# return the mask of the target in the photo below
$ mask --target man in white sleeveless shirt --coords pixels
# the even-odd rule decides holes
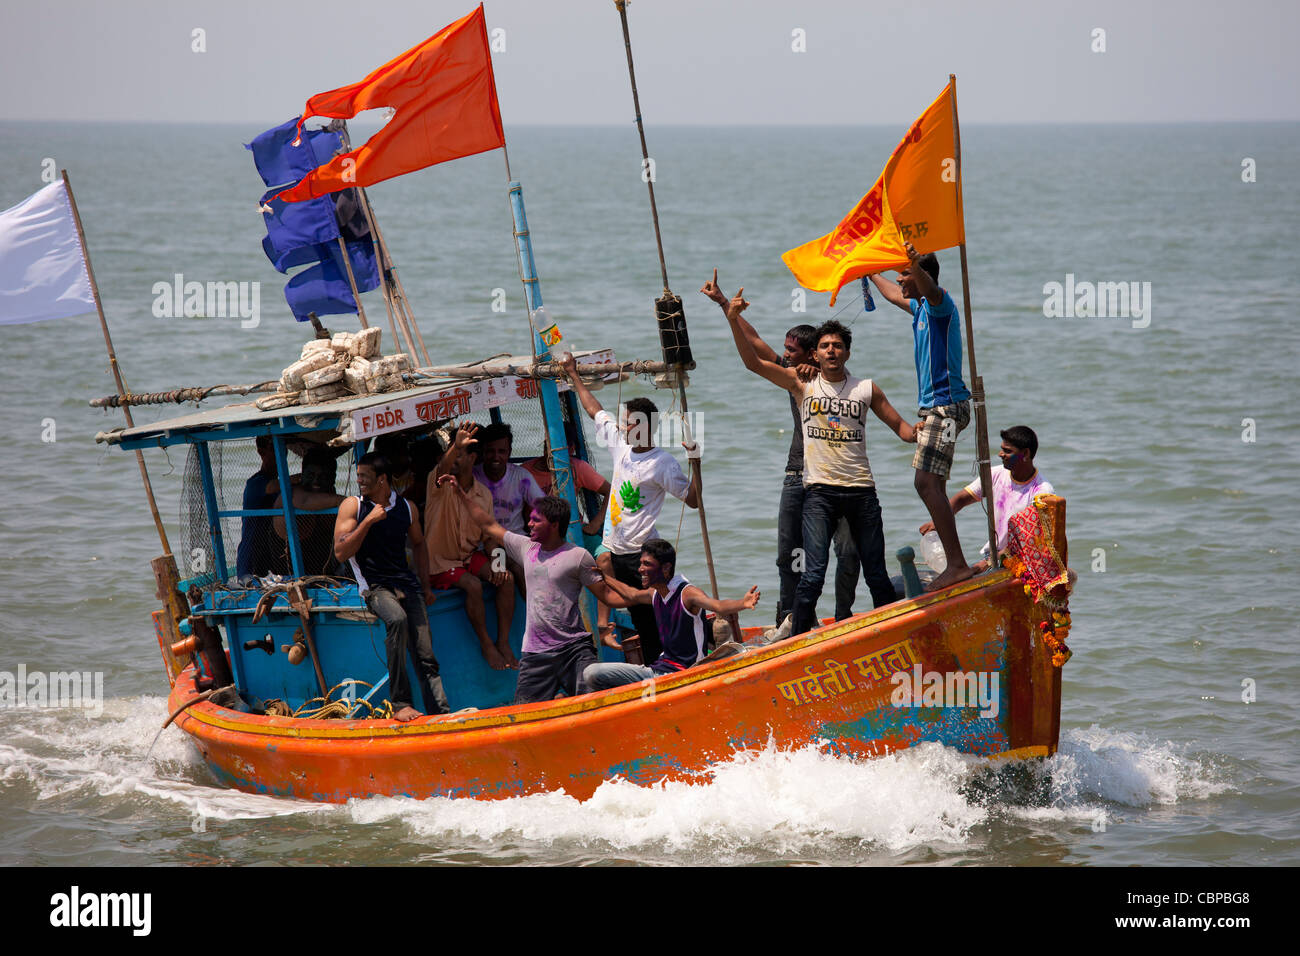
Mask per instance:
[[[904,421],[873,381],[850,376],[846,364],[850,354],[851,331],[832,319],[818,328],[816,350],[821,373],[802,383],[796,371],[758,357],[746,340],[737,318],[748,305],[739,291],[727,308],[727,319],[746,367],[790,392],[800,404],[800,419],[804,432],[804,482],[806,491],[803,516],[804,568],[795,594],[793,634],[801,634],[816,627],[815,608],[824,583],[831,539],[841,517],[847,519],[875,607],[893,602],[896,596],[885,565],[883,529],[879,504],[866,451],[865,427],[868,408],[905,442],[916,442],[915,427]]]

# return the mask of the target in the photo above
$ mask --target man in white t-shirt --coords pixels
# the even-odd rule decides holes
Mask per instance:
[[[700,477],[697,446],[688,447],[692,474],[689,480],[674,457],[653,443],[658,408],[647,398],[634,398],[625,403],[625,420],[620,424],[602,406],[579,377],[572,354],[566,353],[561,363],[585,411],[595,420],[597,442],[610,450],[614,461],[611,488],[601,548],[611,554],[614,578],[636,588],[642,587],[639,569],[641,548],[646,541],[662,537],[654,525],[668,493],[692,508],[698,507]],[[640,639],[644,661],[654,661],[663,651],[654,614],[650,606],[638,605],[628,609]]]
[[[804,473],[805,495],[803,517],[804,569],[795,593],[792,634],[802,634],[816,627],[816,604],[824,584],[831,540],[841,518],[847,519],[875,608],[895,601],[895,593],[885,564],[883,528],[878,498],[866,451],[865,428],[868,408],[905,442],[916,442],[916,428],[903,420],[874,382],[849,375],[847,366],[851,345],[851,331],[832,319],[816,329],[816,354],[820,372],[804,383],[796,370],[760,358],[749,344],[738,321],[748,303],[740,290],[728,305],[727,316],[737,348],[747,368],[790,392],[799,403],[804,437]]]
[[[482,428],[476,436],[478,440],[475,451],[478,462],[474,469],[474,479],[488,490],[492,497],[494,517],[497,523],[512,533],[523,535],[528,533],[527,517],[531,512],[533,504],[545,495],[527,469],[510,461],[513,443],[513,434],[509,424],[498,422]],[[526,598],[527,594],[524,570],[512,557],[506,556],[506,564],[520,592]]]
[[[1036,434],[1028,426],[1014,426],[999,433],[1002,440],[999,455],[1002,465],[992,468],[992,492],[998,551],[1006,550],[1008,543],[1008,522],[1010,517],[1032,504],[1036,494],[1055,494],[1052,484],[1043,477],[1034,464],[1038,443]],[[977,479],[951,498],[949,504],[954,514],[969,505],[982,500],[981,482]],[[988,547],[986,542],[981,551],[986,557],[973,569],[978,572],[989,568]],[[934,523],[928,522],[920,527],[922,535],[934,529]]]

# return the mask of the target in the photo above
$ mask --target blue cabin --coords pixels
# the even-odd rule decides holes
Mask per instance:
[[[250,402],[111,432],[106,439],[127,449],[188,445],[180,510],[181,538],[174,550],[194,617],[204,618],[222,632],[242,706],[261,713],[275,700],[304,717],[328,698],[357,700],[351,716],[362,717],[386,698],[387,673],[384,626],[367,608],[346,566],[334,560],[332,546],[336,507],[302,510],[278,489],[296,487],[344,496],[356,495],[355,462],[377,443],[406,450],[406,464],[398,491],[417,503],[423,520],[423,483],[441,455],[452,423],[462,420],[510,423],[513,433],[512,461],[522,463],[548,454],[550,430],[544,420],[537,379],[468,368],[466,375],[379,394],[349,397],[317,405],[264,410]],[[428,610],[433,643],[451,710],[509,705],[514,695],[516,673],[490,669],[466,615],[463,590],[440,590]],[[559,403],[568,442],[579,457],[590,461],[583,412],[572,392],[562,391]],[[576,491],[567,469],[553,473],[553,493],[568,497],[577,514],[577,535],[600,506],[594,495]],[[301,580],[311,601],[308,618],[321,675],[307,652],[289,652],[304,641],[302,618],[289,604],[286,585]],[[525,602],[517,598],[509,640],[518,657],[525,624]],[[488,636],[498,638],[492,586],[484,585]],[[417,708],[428,712],[412,662],[407,662]],[[612,351],[574,353],[584,362],[613,362]],[[492,359],[496,367],[527,368],[532,357]],[[594,599],[584,608],[594,629]],[[258,440],[273,461],[266,468]]]

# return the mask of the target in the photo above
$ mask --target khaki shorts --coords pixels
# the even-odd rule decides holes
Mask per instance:
[[[945,479],[950,476],[954,458],[957,435],[969,424],[971,416],[970,400],[966,400],[957,404],[919,409],[919,416],[925,421],[925,428],[918,433],[917,446],[912,463],[914,469],[934,474]]]

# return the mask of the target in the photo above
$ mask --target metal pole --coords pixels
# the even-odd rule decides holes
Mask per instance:
[[[957,201],[963,224],[963,241],[959,247],[964,300],[965,326],[971,381],[972,403],[976,421],[977,461],[979,468],[983,500],[986,505],[991,567],[998,567],[997,539],[992,489],[991,466],[984,387],[977,370],[974,345],[974,335],[966,247],[964,240],[964,205],[962,199],[961,153],[957,105],[955,74],[950,74],[952,116],[954,136],[954,155],[957,172]]]
[[[62,177],[73,215],[86,266],[87,272],[104,338],[111,369],[114,376],[120,401],[126,397],[127,393],[111,339],[85,239],[84,231],[67,172],[63,170]],[[162,547],[166,555],[171,556],[171,549],[154,495],[142,452],[137,448],[136,456],[146,494]],[[128,403],[123,403],[122,408],[128,428],[135,427]]]

